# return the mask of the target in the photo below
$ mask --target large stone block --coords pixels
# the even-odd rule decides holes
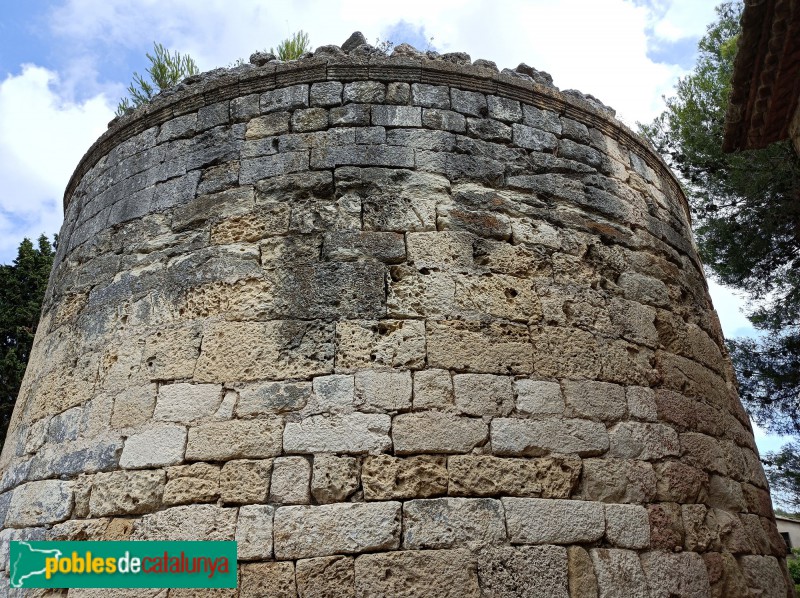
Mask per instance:
[[[597,582],[600,595],[604,598],[649,598],[648,584],[643,572],[639,558],[636,552],[627,550],[607,549],[592,549],[590,553],[597,577]]]
[[[514,398],[511,378],[506,376],[498,376],[490,374],[458,374],[453,377],[456,409],[465,415],[480,416],[508,416],[514,408]]]
[[[161,470],[154,471],[121,471],[97,474],[93,477],[89,506],[92,517],[103,517],[111,515],[125,515],[147,513],[156,510],[160,505],[165,486],[166,474]]]
[[[130,540],[165,541],[234,541],[237,513],[237,508],[223,508],[211,505],[188,505],[169,508],[155,513],[145,515],[134,524]]]
[[[524,374],[533,372],[533,354],[527,326],[506,322],[495,322],[485,323],[473,321],[426,321],[428,361],[429,366],[462,371],[503,374]]]
[[[358,321],[341,321],[336,323],[336,371],[342,373],[351,372],[361,369],[371,368],[388,369],[413,369],[423,367],[425,358],[425,330],[423,322],[411,320],[360,320]]]
[[[288,456],[275,458],[271,480],[269,498],[269,503],[288,504],[310,504],[310,488],[311,466],[307,458],[295,456]]]
[[[568,544],[594,542],[604,536],[605,528],[604,505],[591,502],[564,500],[554,500],[530,498],[503,498],[502,502],[505,510],[509,539],[512,544]]]
[[[354,557],[336,556],[299,560],[296,564],[296,574],[297,588],[299,596],[311,598],[355,598],[354,577]]]
[[[396,454],[432,453],[467,453],[480,444],[484,443],[488,436],[488,425],[480,419],[458,416],[452,414],[433,411],[399,414],[392,419],[392,438]]]
[[[363,555],[355,559],[355,582],[356,596],[365,598],[371,596],[391,596],[399,598],[413,598],[426,595],[435,595],[444,598],[478,598],[482,595],[478,577],[475,557],[465,549],[458,550],[404,551],[371,555]]]
[[[500,501],[491,499],[449,498],[408,500],[403,505],[403,547],[412,549],[431,548],[448,548],[466,545],[472,546],[499,543],[506,539],[506,531],[503,509]]]
[[[273,463],[271,459],[255,460],[236,459],[225,463],[219,472],[219,490],[220,498],[224,503],[237,504],[266,502],[269,493],[272,467]]]
[[[19,528],[39,526],[55,523],[68,519],[71,515],[74,503],[73,482],[50,480],[44,481],[31,482],[15,488],[6,514],[4,526],[8,528]]]
[[[153,418],[157,420],[187,423],[197,419],[213,416],[221,404],[223,393],[222,386],[210,384],[201,384],[195,385],[183,383],[177,383],[159,387],[158,395]]]
[[[586,420],[554,418],[538,420],[507,418],[495,418],[491,424],[491,433],[492,451],[497,455],[520,456],[541,456],[549,452],[566,453],[573,453],[583,456],[599,455],[608,450],[609,441],[605,426],[600,423]]]
[[[237,544],[237,556],[240,561],[271,559],[273,552],[273,525],[274,507],[266,505],[247,505],[241,507],[238,513],[235,536]]]
[[[567,551],[564,547],[550,546],[523,546],[519,547],[501,546],[490,546],[481,550],[478,557],[478,573],[484,595],[504,597],[513,597],[529,595],[533,591],[550,598],[566,598],[575,596],[572,581],[568,582],[572,593],[568,592],[567,561]],[[581,594],[576,598],[584,598]]]
[[[280,559],[292,559],[387,550],[398,549],[400,542],[400,512],[401,506],[399,502],[350,503],[316,506],[294,506],[280,507],[275,511],[274,524],[274,544],[275,556]]]
[[[163,500],[165,505],[175,505],[195,503],[214,502],[219,496],[219,486],[220,466],[204,463],[195,463],[190,465],[170,467],[166,469],[167,479],[164,489]]]
[[[681,554],[667,554],[659,552],[650,552],[642,555],[641,562],[650,592],[649,596],[653,598],[670,598],[677,596],[684,598],[705,598],[711,595],[707,571],[703,558],[698,554],[689,552]]]
[[[256,598],[269,596],[271,598],[296,598],[297,595],[294,564],[290,562],[263,562],[259,563],[247,563],[241,566],[239,589],[239,598]]]
[[[207,423],[190,428],[186,448],[186,460],[195,460],[222,461],[240,458],[261,458],[277,456],[282,452],[282,422],[279,418],[267,420],[235,420]]]
[[[183,460],[186,447],[187,432],[185,427],[171,424],[158,424],[152,425],[141,432],[129,436],[125,442],[120,459],[120,466],[126,468],[142,468],[176,464]]]
[[[457,496],[508,496],[558,498],[569,498],[577,483],[581,468],[581,460],[576,457],[547,457],[535,459],[509,458],[501,458],[488,455],[459,455],[448,457],[449,494]]]
[[[361,478],[365,500],[387,500],[431,497],[447,493],[448,473],[445,457],[419,456],[404,458],[399,458],[388,455],[366,457],[361,472]]]
[[[391,420],[390,415],[353,413],[344,415],[333,415],[329,417],[318,415],[309,417],[299,422],[288,422],[284,431],[284,451],[288,453],[312,453],[323,452],[357,454],[378,453],[388,451],[391,447],[392,441],[389,435]]]
[[[310,491],[315,500],[321,504],[340,502],[345,502],[356,490],[359,486],[359,465],[355,457],[340,456],[324,453],[314,455]]]

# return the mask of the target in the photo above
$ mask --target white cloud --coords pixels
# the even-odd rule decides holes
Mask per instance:
[[[41,67],[25,65],[20,74],[6,78],[0,85],[0,178],[3,182],[3,193],[0,197],[0,262],[7,263],[16,256],[16,248],[24,236],[35,238],[43,232],[51,235],[59,230],[62,217],[62,196],[70,176],[82,155],[102,132],[113,114],[104,96],[98,96],[80,104],[63,103],[53,90],[52,85],[57,84],[57,74]]]

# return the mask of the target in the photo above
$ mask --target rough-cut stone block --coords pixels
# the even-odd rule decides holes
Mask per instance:
[[[362,104],[349,104],[341,107],[335,107],[330,110],[329,117],[331,126],[367,126],[370,122],[370,106]]]
[[[328,111],[321,107],[293,111],[291,119],[292,127],[293,132],[303,132],[316,131],[324,129],[328,126]]]
[[[237,512],[236,508],[225,508],[209,505],[189,505],[169,508],[155,513],[145,515],[134,524],[130,540],[165,541],[230,541],[234,540]]]
[[[260,109],[262,113],[268,113],[277,111],[308,107],[309,103],[309,85],[296,85],[294,86],[278,89],[264,93],[260,97]]]
[[[341,457],[331,454],[322,453],[314,455],[311,483],[311,494],[318,503],[322,504],[340,502],[345,502],[355,491],[359,486],[359,467],[356,458],[350,457]]]
[[[405,106],[381,105],[376,105],[372,107],[372,124],[378,126],[405,127],[422,127],[421,111],[421,107]]]
[[[418,269],[428,268],[453,269],[468,271],[473,267],[473,252],[472,248],[473,236],[469,233],[458,231],[440,231],[438,232],[430,232],[408,233],[406,237],[409,261]]]
[[[650,592],[649,597],[654,598],[672,598],[678,596],[682,598],[706,598],[710,596],[710,586],[706,567],[702,557],[697,553],[668,554],[656,552],[642,554],[641,562]]]
[[[556,382],[543,381],[524,379],[518,379],[513,382],[516,399],[516,411],[523,415],[563,415],[565,404],[560,385]]]
[[[312,84],[310,90],[310,102],[311,106],[315,106],[328,107],[340,105],[342,102],[343,83],[336,81],[330,81],[326,82],[321,82]]]
[[[681,506],[675,503],[660,503],[648,505],[648,512],[651,532],[650,545],[651,549],[663,549],[673,551],[679,551],[683,549],[685,535],[681,511]]]
[[[164,490],[163,501],[165,505],[175,505],[216,501],[219,496],[219,486],[220,466],[203,463],[196,463],[191,465],[171,467],[167,469],[167,480]]]
[[[361,472],[361,478],[365,500],[387,500],[431,497],[447,493],[448,473],[444,457],[420,456],[399,458],[388,455],[366,457]]]
[[[383,103],[385,99],[386,89],[386,85],[376,81],[355,81],[344,85],[344,99],[345,103],[349,102],[364,103]]]
[[[654,391],[650,388],[633,386],[626,388],[626,397],[628,405],[628,413],[631,418],[644,421],[657,421],[658,417]]]
[[[60,522],[69,518],[74,505],[73,482],[49,480],[26,483],[15,488],[6,515],[4,524],[6,528],[20,528],[38,526]]]
[[[734,480],[722,476],[712,475],[709,480],[708,489],[708,504],[715,507],[733,512],[744,512],[747,508],[747,503],[742,489],[742,485]]]
[[[410,86],[408,83],[398,82],[392,82],[387,85],[386,103],[404,105],[409,103],[411,97],[410,90]]]
[[[412,382],[411,373],[407,371],[401,372],[392,371],[386,372],[367,370],[355,374],[355,405],[358,410],[364,412],[393,413],[410,410],[412,405]]]
[[[272,558],[273,550],[272,542],[274,507],[266,505],[246,505],[239,508],[235,537],[237,544],[237,553],[238,559],[246,561],[251,560],[263,560]]]
[[[648,460],[658,460],[668,456],[677,456],[680,452],[680,446],[678,436],[674,429],[666,425],[634,422],[623,422],[610,431],[610,454],[615,457]]]
[[[397,415],[392,420],[392,436],[395,454],[433,453],[467,453],[480,444],[484,443],[488,436],[488,426],[481,419],[462,417],[447,413],[429,411]]]
[[[219,491],[221,500],[226,503],[239,504],[266,502],[270,486],[270,473],[272,469],[272,460],[249,460],[237,459],[226,462],[221,469],[219,476]]]
[[[475,556],[466,549],[457,550],[403,551],[390,553],[363,555],[355,559],[355,584],[356,596],[365,598],[372,597],[415,598],[428,595],[443,598],[478,598],[482,596],[478,578]]]
[[[549,452],[568,453],[575,453],[581,456],[599,455],[608,450],[609,441],[605,426],[599,423],[585,420],[555,418],[538,420],[507,418],[495,418],[491,424],[491,439],[493,452],[498,455],[521,456],[540,456]]]
[[[570,594],[570,598],[598,598],[598,593],[597,580],[591,558],[588,553],[583,547],[573,546],[567,549],[568,565],[568,578]]]
[[[450,108],[450,96],[449,87],[415,83],[411,85],[411,100],[412,104],[429,108]]]
[[[490,546],[481,550],[478,557],[478,572],[481,586],[484,596],[512,597],[529,595],[533,593],[550,598],[568,598],[576,596],[568,592],[567,564],[567,549],[556,546]]]
[[[613,545],[620,548],[640,549],[648,547],[650,542],[650,532],[648,512],[644,507],[633,505],[619,505],[609,504],[605,506],[606,526],[606,539]]]
[[[350,413],[354,410],[355,386],[354,376],[350,375],[333,374],[335,375],[316,377],[312,380],[313,392],[310,398],[301,413],[304,417],[317,414]]]
[[[527,125],[541,129],[560,136],[562,132],[562,124],[557,114],[553,112],[537,108],[523,103],[523,122]]]
[[[480,117],[488,115],[487,101],[485,95],[477,92],[465,91],[455,89],[451,89],[451,95],[452,109],[467,115]]]
[[[366,368],[385,369],[413,369],[423,367],[425,356],[425,330],[423,322],[411,320],[361,320],[357,321],[341,321],[336,323],[336,372],[344,373]]]
[[[476,136],[486,141],[503,142],[511,141],[512,137],[512,130],[509,126],[497,121],[491,119],[467,118],[467,128],[468,134]]]
[[[290,113],[286,112],[278,112],[268,115],[252,119],[247,123],[246,139],[251,140],[271,136],[284,134],[289,132],[289,125]]]
[[[439,409],[446,410],[453,407],[454,403],[452,376],[448,370],[429,369],[415,372],[413,383],[413,406],[414,410],[431,409]]]
[[[567,409],[566,414],[571,416],[603,421],[615,421],[623,418],[627,411],[627,402],[625,396],[625,389],[621,386],[603,382],[585,381],[564,381],[564,392]]]
[[[378,453],[390,450],[392,442],[389,436],[391,421],[390,415],[353,413],[344,415],[334,415],[327,417],[321,415],[308,417],[301,422],[287,422],[284,434],[284,452],[305,453],[330,452],[356,454]]]
[[[507,538],[503,515],[503,507],[499,500],[485,499],[451,498],[413,500],[403,503],[403,547],[412,549],[431,548],[449,548],[464,545],[483,545],[503,542]]]
[[[159,424],[150,427],[141,432],[129,436],[126,441],[120,459],[120,466],[126,468],[142,468],[176,464],[183,460],[187,436],[186,427],[168,424]]]
[[[743,573],[751,596],[786,596],[786,584],[777,559],[770,556],[744,556],[737,559]]]
[[[178,383],[160,386],[153,418],[157,420],[187,423],[197,419],[213,416],[219,407],[222,400],[223,390],[221,386],[210,384],[196,384]]]
[[[529,126],[518,124],[513,124],[512,129],[513,143],[518,146],[540,152],[545,151],[551,151],[557,146],[557,138],[552,134]]]
[[[164,471],[120,471],[96,474],[93,478],[89,506],[92,517],[103,517],[111,515],[122,515],[146,513],[156,510],[160,506],[162,495],[164,491],[166,475]]]
[[[317,169],[332,168],[345,165],[362,166],[378,166],[402,168],[414,168],[414,151],[410,148],[394,146],[374,145],[353,145],[349,146],[330,146],[311,150],[310,164],[312,168]]]
[[[580,501],[527,498],[501,498],[505,511],[509,540],[514,544],[566,544],[592,542],[599,540],[605,532],[605,523],[604,508],[602,504]]]
[[[399,263],[404,261],[406,255],[404,237],[400,233],[364,231],[334,231],[326,233],[323,246],[323,254],[327,259],[347,261],[358,260],[364,258],[373,258],[385,263]]]
[[[401,520],[401,506],[399,502],[378,503],[351,503],[316,506],[296,506],[280,507],[275,511],[274,524],[274,544],[275,556],[280,559],[292,559],[365,552],[398,549],[400,542]]]
[[[707,497],[707,491],[709,478],[707,474],[695,468],[678,461],[669,461],[655,465],[657,480],[657,492],[656,497],[657,501],[684,503],[704,502]]]
[[[239,593],[240,598],[258,598],[262,597],[277,598],[297,598],[297,593],[294,562],[264,562],[262,563],[249,563],[242,565],[240,574]]]
[[[584,500],[592,500],[610,503],[648,503],[655,497],[657,490],[657,478],[652,465],[648,462],[632,460],[625,460],[609,458],[583,459],[582,482],[581,495]]]
[[[581,460],[576,457],[550,457],[534,459],[500,458],[487,455],[461,455],[448,457],[449,494],[459,496],[510,496],[556,498],[569,498],[577,483],[581,468]]]
[[[236,381],[295,378],[332,373],[333,365],[333,337],[334,329],[332,323],[311,321],[272,321],[268,322],[214,322],[207,325],[203,338],[202,351],[194,373],[195,380],[203,382]]]
[[[355,598],[354,577],[354,557],[333,556],[299,560],[296,564],[296,578],[298,594],[302,597],[315,598]]]
[[[307,382],[286,382],[280,381],[249,384],[239,387],[239,399],[236,406],[236,415],[241,416],[254,416],[273,415],[295,411],[299,411],[305,407],[311,396],[311,385]]]
[[[422,112],[422,118],[423,126],[430,128],[448,131],[458,133],[464,133],[466,130],[466,118],[460,113],[449,110],[443,110],[435,108],[425,108]]]
[[[475,416],[508,416],[514,408],[514,399],[511,378],[506,376],[498,376],[490,374],[458,374],[453,377],[456,409],[462,413]]]
[[[527,326],[508,322],[444,321],[426,321],[426,332],[429,366],[471,372],[505,374],[524,374],[533,372],[533,358]]]
[[[722,553],[707,553],[702,555],[707,570],[711,593],[710,598],[749,598],[750,594],[745,578],[733,555]]]
[[[649,598],[648,584],[643,572],[638,555],[633,551],[613,549],[592,549],[590,553],[596,574],[599,593],[603,598]]]
[[[306,458],[297,456],[277,457],[274,462],[269,493],[269,502],[283,504],[308,504],[310,500],[310,489],[311,465]]]
[[[221,461],[239,458],[262,458],[275,456],[281,453],[282,422],[278,419],[267,420],[236,420],[208,423],[190,428],[186,449],[186,460],[200,460]]]
[[[523,115],[521,106],[519,101],[503,97],[491,95],[487,97],[488,117],[507,122],[517,122],[521,121]]]

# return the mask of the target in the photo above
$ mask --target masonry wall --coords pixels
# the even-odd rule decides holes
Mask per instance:
[[[240,589],[219,595],[320,596],[702,596],[791,595],[767,487],[693,242],[684,197],[661,161],[593,98],[559,91],[520,72],[497,73],[486,60],[473,67],[462,54],[435,59],[411,53],[388,58],[324,49],[304,61],[212,72],[113,124],[80,164],[67,191],[65,220],[36,343],[1,459],[0,510],[3,572],[9,539],[236,539],[239,543]]]

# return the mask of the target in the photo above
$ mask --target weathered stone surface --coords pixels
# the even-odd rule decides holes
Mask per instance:
[[[359,465],[354,457],[342,457],[325,453],[319,453],[314,456],[310,490],[312,495],[317,502],[322,504],[346,501],[359,486]]]
[[[491,424],[491,439],[493,452],[498,455],[521,456],[540,456],[549,452],[568,453],[575,453],[582,456],[588,456],[601,454],[608,450],[608,435],[603,424],[586,420],[553,418],[540,420],[505,418],[495,418]]]
[[[511,378],[506,376],[498,376],[490,374],[458,374],[453,376],[456,409],[462,413],[474,416],[508,416],[514,407],[514,398]]]
[[[202,424],[189,429],[186,451],[186,460],[201,460],[220,461],[239,458],[262,458],[280,455],[282,444],[282,422],[278,418],[268,420],[234,420]]]
[[[580,501],[539,499],[533,498],[503,498],[502,502],[505,509],[507,527],[510,541],[515,544],[567,544],[599,541],[605,531],[605,520],[603,504]]]
[[[270,486],[269,503],[288,504],[308,504],[310,500],[310,488],[311,466],[307,458],[295,456],[277,457],[274,462]]]
[[[355,598],[354,575],[354,557],[333,556],[299,560],[296,564],[296,578],[298,594],[302,597],[315,598]]]
[[[348,415],[318,416],[311,416],[298,423],[288,422],[284,431],[284,448],[285,452],[304,453],[331,452],[355,454],[378,453],[390,450],[392,442],[389,436],[391,421],[390,415],[353,413]]]
[[[569,498],[577,482],[581,468],[581,461],[576,457],[549,457],[534,459],[499,458],[488,455],[461,455],[448,457],[449,494],[457,496],[508,496],[558,498]]]
[[[550,546],[524,546],[520,547],[500,546],[490,546],[481,550],[478,557],[478,574],[483,594],[503,598],[510,598],[529,595],[533,590],[541,595],[556,598],[568,598],[567,551],[564,547]]]
[[[280,559],[292,559],[344,554],[397,549],[400,543],[400,503],[396,502],[378,503],[351,503],[316,506],[294,506],[280,507],[275,511],[274,524],[274,544],[275,556]]]
[[[650,532],[648,512],[644,507],[633,505],[617,505],[609,504],[605,506],[606,528],[606,539],[613,545],[620,548],[638,549],[647,548],[650,543]]]
[[[384,500],[418,498],[424,498],[446,494],[448,487],[448,471],[444,457],[422,456],[399,458],[388,455],[379,455],[366,457],[361,472],[361,478],[365,500]]]
[[[156,510],[160,505],[165,486],[166,475],[164,471],[121,471],[96,474],[93,479],[89,506],[92,517],[103,517],[111,515],[121,515],[146,513]]]
[[[648,505],[648,512],[651,532],[650,545],[652,549],[661,549],[679,551],[683,549],[685,534],[680,505],[676,503],[660,503]]]
[[[341,321],[336,324],[336,371],[342,373],[352,372],[359,369],[374,368],[414,369],[422,367],[425,359],[425,331],[423,322],[407,320],[393,320],[365,321]]]
[[[266,505],[245,505],[239,509],[236,527],[235,538],[237,545],[237,555],[239,560],[257,560],[268,559],[272,557],[272,543],[274,507]]]
[[[747,508],[747,503],[742,489],[742,485],[731,479],[721,476],[713,475],[709,477],[708,492],[708,504],[715,507],[733,512],[744,512]]]
[[[657,478],[657,486],[656,499],[660,501],[684,503],[704,502],[707,497],[708,475],[698,469],[677,461],[669,461],[655,465],[655,470]]]
[[[592,549],[590,553],[594,566],[600,596],[604,598],[650,598],[647,582],[642,570],[638,555],[633,551],[613,549]]]
[[[288,378],[331,373],[333,366],[333,324],[317,322],[285,321],[263,322],[215,322],[208,325],[203,337],[203,348],[194,373],[194,379],[201,382],[230,381],[247,381],[261,379]]]
[[[487,324],[473,321],[427,321],[426,326],[428,361],[430,366],[459,371],[468,371],[482,373],[513,374],[524,374],[534,371],[530,341],[527,326],[506,322],[492,322]]]
[[[402,411],[410,410],[412,405],[412,380],[410,371],[398,372],[394,371],[384,372],[370,370],[355,373],[355,407],[362,412],[395,413]]]
[[[648,460],[657,460],[667,456],[675,456],[679,454],[680,448],[678,436],[674,429],[668,426],[657,424],[630,422],[623,422],[610,431],[610,453],[613,457]]]
[[[356,596],[363,597],[393,596],[399,598],[414,598],[428,594],[448,598],[479,598],[481,594],[475,557],[465,549],[452,550],[408,551],[359,556],[355,561],[355,584]]]
[[[233,541],[236,524],[237,508],[225,508],[209,505],[192,505],[168,508],[159,512],[145,515],[134,524],[131,540],[190,541]]]
[[[686,534],[685,539],[686,548],[693,551],[702,552],[710,550],[718,551],[723,550],[733,553],[739,553],[751,552],[752,548],[748,535],[739,518],[729,512],[719,509],[710,509],[703,505],[681,505],[683,525]]]
[[[642,554],[641,560],[651,597],[658,598],[671,598],[677,596],[688,598],[705,598],[710,596],[710,587],[706,568],[702,557],[697,553],[668,554],[656,552]]]
[[[450,372],[446,370],[429,369],[415,372],[414,371],[413,388],[413,406],[414,410],[433,409],[439,409],[446,410],[452,408],[454,404],[453,383]]]
[[[501,542],[506,539],[506,531],[503,518],[503,508],[499,500],[487,499],[448,498],[409,500],[403,504],[403,547],[415,549],[428,548],[448,548],[464,545],[477,546]]]
[[[163,501],[165,505],[174,505],[209,502],[215,501],[219,496],[219,486],[220,466],[204,463],[195,463],[190,465],[170,467],[166,470],[167,480],[164,488]]]
[[[5,518],[5,528],[20,528],[38,526],[59,522],[68,519],[72,511],[74,500],[72,483],[54,480],[31,482],[15,488]]]
[[[591,558],[586,550],[580,547],[572,546],[567,549],[568,565],[569,594],[570,598],[598,598],[598,594],[597,579],[594,572],[594,567]]]
[[[297,594],[296,587],[294,562],[265,562],[263,563],[250,563],[242,565],[240,577],[240,590],[239,597],[244,598],[253,598],[269,596],[271,598],[296,598]]]
[[[195,385],[182,383],[164,385],[159,388],[158,395],[153,418],[157,420],[187,423],[197,419],[213,416],[222,401],[223,391],[220,385],[204,384]]]
[[[480,419],[458,416],[443,412],[428,411],[396,415],[392,420],[392,438],[396,454],[433,453],[467,453],[477,446],[485,442],[488,436],[488,426]]]
[[[702,555],[706,567],[711,593],[711,598],[746,598],[750,596],[746,581],[743,574],[734,557],[726,553],[707,553]]]
[[[266,502],[270,488],[271,475],[273,463],[272,459],[256,460],[235,459],[225,463],[219,473],[219,492],[221,500],[226,503],[237,504]]]
[[[150,427],[141,432],[127,438],[120,459],[120,466],[126,468],[142,468],[176,464],[183,460],[186,444],[187,433],[185,427],[171,424],[159,424]]]
[[[568,416],[605,421],[615,421],[624,417],[627,410],[627,402],[625,396],[625,389],[619,385],[600,382],[581,382],[565,381],[564,386],[564,394],[567,408],[566,412]]]
[[[606,458],[584,459],[582,465],[582,473],[581,496],[586,500],[595,500],[610,503],[648,503],[655,497],[657,490],[657,479],[652,464],[641,461]]]
[[[239,391],[239,398],[235,408],[238,416],[258,416],[278,414],[300,410],[305,407],[311,395],[311,385],[307,382],[284,382],[268,382],[243,385]],[[314,381],[326,378],[321,377]]]
[[[565,404],[560,385],[556,382],[523,379],[514,380],[514,388],[516,396],[516,410],[523,415],[541,415],[545,414],[560,415],[564,414]]]

